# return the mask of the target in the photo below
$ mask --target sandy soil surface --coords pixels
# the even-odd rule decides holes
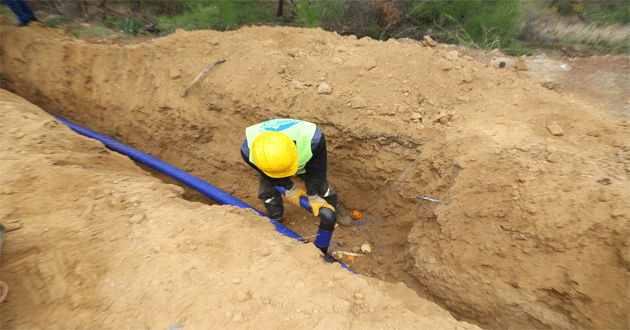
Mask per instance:
[[[560,60],[543,58],[511,59],[500,69],[500,54],[476,53],[447,46],[428,48],[417,44],[346,37],[316,29],[252,27],[230,32],[203,31],[183,32],[137,44],[118,44],[113,40],[80,40],[65,32],[34,23],[25,29],[2,25],[2,132],[1,221],[9,230],[24,222],[24,228],[8,233],[2,255],[2,281],[9,283],[10,293],[1,305],[3,328],[167,328],[173,326],[200,328],[473,328],[475,323],[483,328],[628,328],[629,250],[628,243],[630,150],[627,93],[627,58],[594,58],[601,63],[619,63],[621,67],[595,66],[586,59]],[[270,118],[289,117],[316,122],[328,139],[330,178],[345,211],[361,210],[365,216],[352,227],[335,229],[333,250],[349,252],[368,242],[373,253],[342,261],[359,274],[323,262],[313,244],[300,244],[275,232],[270,223],[252,211],[218,205],[66,128],[43,112],[40,108],[141,150],[185,170],[261,210],[263,205],[256,197],[256,178],[237,152],[247,126]],[[307,238],[316,233],[318,219],[297,208],[286,206],[287,227]],[[182,97],[184,91],[203,69],[224,57],[229,60],[212,68]],[[416,195],[439,199],[440,204],[417,199]]]

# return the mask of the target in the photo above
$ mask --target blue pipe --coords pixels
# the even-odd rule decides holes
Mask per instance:
[[[182,170],[134,148],[128,146],[110,138],[95,132],[56,116],[52,116],[61,122],[77,133],[100,141],[106,146],[133,159],[164,173],[202,193],[208,197],[223,205],[230,205],[254,210],[259,214],[271,220],[278,232],[288,237],[296,239],[302,242],[308,242],[298,234],[249,205],[221,190],[198,178]],[[311,208],[306,197],[302,197],[300,201],[302,206],[310,212]],[[285,189],[278,187],[276,189],[284,195]],[[354,273],[356,273],[341,262],[340,264],[345,268]]]
[[[219,203],[225,205],[229,205],[252,209],[259,214],[268,218],[265,214],[238,199],[200,179],[154,157],[107,137],[66,120],[55,116],[55,118],[76,132],[85,136],[101,141],[104,145],[133,159],[164,173],[200,192]],[[288,237],[302,241],[306,241],[300,235],[274,220],[269,218],[275,226],[277,231]]]

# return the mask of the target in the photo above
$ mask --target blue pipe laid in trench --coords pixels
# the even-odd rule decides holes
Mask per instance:
[[[296,239],[302,242],[306,242],[306,240],[296,233],[285,226],[270,218],[265,214],[240,200],[200,179],[180,169],[138,150],[117,141],[59,117],[52,116],[61,122],[77,133],[98,140],[108,147],[116,151],[157,170],[168,175],[198,191],[217,202],[224,205],[228,205],[251,209],[270,220],[278,232],[288,237]],[[302,206],[310,212],[310,206],[306,197],[302,197],[300,201]],[[341,262],[341,266],[354,273],[356,273]],[[277,188],[278,191],[284,194],[284,189]]]

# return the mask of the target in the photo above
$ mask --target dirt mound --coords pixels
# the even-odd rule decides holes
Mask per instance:
[[[3,328],[86,328],[97,329],[146,328],[235,328],[270,329],[389,328],[406,327],[479,329],[472,325],[457,321],[437,305],[420,298],[402,283],[390,284],[349,272],[338,265],[324,264],[313,244],[304,244],[276,233],[272,224],[252,211],[229,206],[211,206],[178,198],[184,192],[181,187],[162,183],[142,170],[126,157],[110,151],[97,141],[77,135],[37,107],[10,93],[0,89],[2,137],[2,220],[12,228],[23,222],[24,228],[8,233],[2,263],[2,279],[10,285],[9,295],[2,304]]]
[[[367,242],[378,248],[368,257],[359,257],[347,264],[358,272],[392,282],[403,282],[451,311],[456,317],[487,327],[628,328],[628,242],[630,150],[628,120],[612,117],[606,110],[542,87],[535,80],[515,70],[499,69],[455,52],[416,45],[344,37],[317,29],[253,27],[231,32],[199,31],[178,33],[140,44],[124,45],[85,42],[60,31],[34,24],[26,30],[2,26],[2,71],[4,87],[50,112],[128,144],[183,169],[261,209],[256,196],[254,172],[241,161],[238,151],[246,126],[274,117],[290,117],[316,122],[329,140],[330,180],[346,210],[360,209],[368,218],[351,229],[336,229],[333,239],[342,251]],[[288,227],[307,237],[316,233],[316,218],[287,206]],[[225,57],[229,60],[211,69],[192,88],[184,99],[180,96],[198,74],[210,64]],[[439,199],[440,204],[417,199],[416,195]]]

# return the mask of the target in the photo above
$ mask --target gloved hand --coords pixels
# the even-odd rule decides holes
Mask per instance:
[[[335,210],[333,206],[332,206],[322,198],[317,195],[313,195],[315,196],[308,196],[308,201],[314,215],[317,216],[319,215],[319,210],[321,207],[325,207],[330,209],[334,212]]]
[[[287,201],[294,205],[299,206],[300,206],[300,198],[303,196],[307,196],[306,192],[302,189],[301,189],[296,185],[294,184],[292,188],[288,190],[286,190],[285,195]]]

